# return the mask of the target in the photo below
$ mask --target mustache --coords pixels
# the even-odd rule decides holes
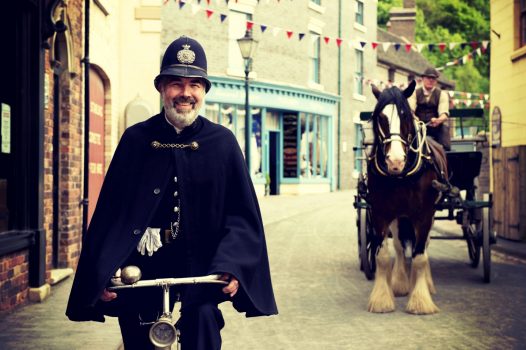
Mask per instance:
[[[178,97],[173,100],[173,104],[174,108],[178,103],[187,103],[196,104],[197,101],[193,98],[191,97],[187,97],[181,96],[183,97]]]

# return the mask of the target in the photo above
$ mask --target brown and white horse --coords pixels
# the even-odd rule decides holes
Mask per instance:
[[[370,204],[372,224],[375,232],[376,260],[376,271],[374,285],[367,308],[370,312],[381,313],[394,311],[395,306],[394,296],[410,295],[406,311],[413,314],[433,314],[439,310],[432,300],[431,293],[435,293],[427,252],[429,240],[429,232],[432,226],[435,210],[434,205],[440,194],[432,187],[432,181],[438,177],[425,140],[425,125],[413,117],[407,99],[414,92],[415,82],[413,81],[403,92],[395,86],[381,91],[373,85],[373,92],[378,100],[372,118],[375,142],[371,159],[368,163],[367,186],[369,191],[367,200]],[[412,257],[410,278],[406,269],[404,248],[408,241],[412,245]],[[391,264],[387,238],[390,231],[392,235],[396,255],[394,265]],[[446,159],[443,150],[441,155]]]

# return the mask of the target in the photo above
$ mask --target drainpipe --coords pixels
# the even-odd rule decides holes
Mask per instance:
[[[84,167],[83,176],[84,180],[83,197],[81,202],[82,208],[82,237],[84,238],[87,230],[88,222],[88,212],[89,180],[89,138],[90,116],[90,78],[89,80],[90,72],[89,47],[90,31],[90,4],[91,0],[84,0],[85,8],[85,40],[84,57],[83,61],[84,65],[84,105],[85,109],[84,128]]]
[[[337,176],[337,190],[341,189],[341,102],[342,104],[341,97],[341,44],[338,48],[338,69],[337,88],[337,92],[340,99],[338,102],[337,121]],[[338,0],[338,37],[341,38],[341,34],[342,28],[341,29],[342,21],[342,0]]]

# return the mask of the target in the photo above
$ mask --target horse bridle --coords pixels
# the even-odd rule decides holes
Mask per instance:
[[[415,160],[410,168],[401,174],[396,175],[396,177],[403,177],[415,174],[422,167],[422,158],[430,158],[424,154],[423,149],[425,143],[427,131],[426,124],[417,118],[413,118],[413,122],[416,133],[416,137],[413,139],[410,133],[407,141],[402,138],[401,133],[390,133],[390,137],[387,137],[383,131],[381,125],[378,125],[378,129],[380,134],[379,140],[383,147],[383,153],[385,156],[387,144],[393,141],[400,141],[404,146],[406,154],[408,150],[417,154]],[[378,163],[378,158],[375,153],[373,156],[376,170],[383,176],[393,176],[382,169],[382,168]],[[412,147],[414,142],[416,142],[416,147]]]

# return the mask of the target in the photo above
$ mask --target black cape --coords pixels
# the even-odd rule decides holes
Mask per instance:
[[[153,216],[172,175],[177,173],[181,204],[181,228],[186,237],[188,268],[189,275],[195,276],[217,273],[230,273],[240,281],[240,289],[232,301],[237,311],[246,313],[246,317],[278,314],[272,288],[267,251],[259,205],[244,159],[236,139],[231,131],[200,116],[178,135],[162,113],[128,128],[121,138],[105,178],[93,217],[85,237],[66,312],[71,321],[104,321],[104,309],[99,298],[114,272],[122,265],[134,250]],[[198,150],[151,147],[153,142],[188,144],[194,141],[198,143]],[[175,156],[175,165],[169,158]]]

